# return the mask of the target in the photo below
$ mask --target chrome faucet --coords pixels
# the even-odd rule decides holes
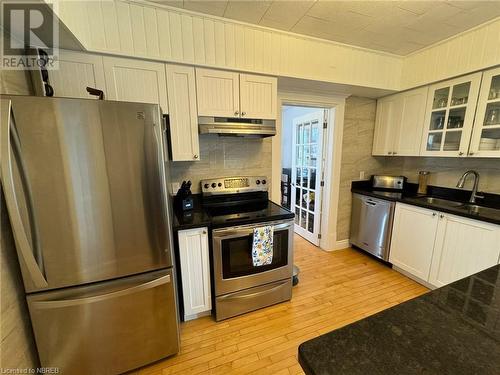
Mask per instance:
[[[467,177],[471,174],[474,175],[474,183],[470,199],[469,198],[469,203],[476,203],[476,198],[483,198],[485,197],[477,194],[480,176],[478,172],[474,170],[469,170],[464,173],[459,180],[456,186],[458,188],[463,188]]]

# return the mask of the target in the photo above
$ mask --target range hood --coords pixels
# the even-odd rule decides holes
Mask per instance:
[[[221,136],[234,136],[245,137],[262,138],[276,135],[276,124],[275,120],[249,119],[235,118],[198,116],[199,132],[201,134],[217,134]]]

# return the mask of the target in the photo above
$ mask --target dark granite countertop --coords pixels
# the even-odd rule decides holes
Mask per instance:
[[[401,194],[388,193],[387,191],[375,190],[372,189],[369,181],[356,181],[352,183],[351,192],[371,196],[377,198],[404,203],[436,210],[443,212],[500,225],[500,196],[495,194],[485,193],[480,193],[486,197],[481,200],[479,198],[477,204],[488,208],[480,212],[476,212],[470,209],[466,206],[456,207],[433,203],[429,203],[422,199],[417,193],[417,185],[409,183],[405,185],[405,190]],[[430,186],[428,192],[427,196],[451,200],[464,203],[467,203],[471,193],[470,191],[440,187]]]
[[[174,231],[197,228],[202,227],[208,227],[210,224],[210,217],[206,211],[202,208],[201,203],[201,196],[198,194],[193,194],[193,209],[191,210],[183,211],[179,209],[173,204],[173,227]]]
[[[298,351],[299,362],[307,375],[358,375],[416,374],[437,375],[500,375],[500,266],[498,265],[486,270],[344,327],[301,344]]]

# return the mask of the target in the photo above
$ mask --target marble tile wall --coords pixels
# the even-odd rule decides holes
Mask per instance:
[[[272,161],[271,138],[260,139],[256,138],[224,137],[220,137],[216,135],[200,135],[200,160],[195,162],[174,162],[170,163],[170,181],[180,183],[184,180],[192,180],[192,193],[198,193],[201,191],[200,186],[200,180],[204,179],[245,175],[260,175],[267,176],[269,183],[269,191],[271,187],[271,175]]]
[[[368,98],[351,97],[346,100],[340,184],[340,191],[337,226],[337,240],[349,239],[349,233],[351,209],[351,197],[350,188],[352,180],[359,180],[360,171],[364,171],[366,178],[373,174],[406,175],[410,182],[417,182],[419,170],[427,170],[431,172],[429,183],[438,186],[454,187],[462,173],[469,169],[476,169],[481,175],[480,190],[500,194],[500,159],[492,159],[439,158],[417,157],[371,157],[376,109],[376,101]],[[471,181],[466,185],[466,189],[471,189]]]

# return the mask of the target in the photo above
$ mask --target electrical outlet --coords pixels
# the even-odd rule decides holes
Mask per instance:
[[[359,174],[359,178],[360,180],[364,180],[365,178],[365,171],[360,171]]]
[[[178,182],[173,182],[172,181],[171,186],[172,195],[176,195],[178,191],[180,188],[180,183]]]

